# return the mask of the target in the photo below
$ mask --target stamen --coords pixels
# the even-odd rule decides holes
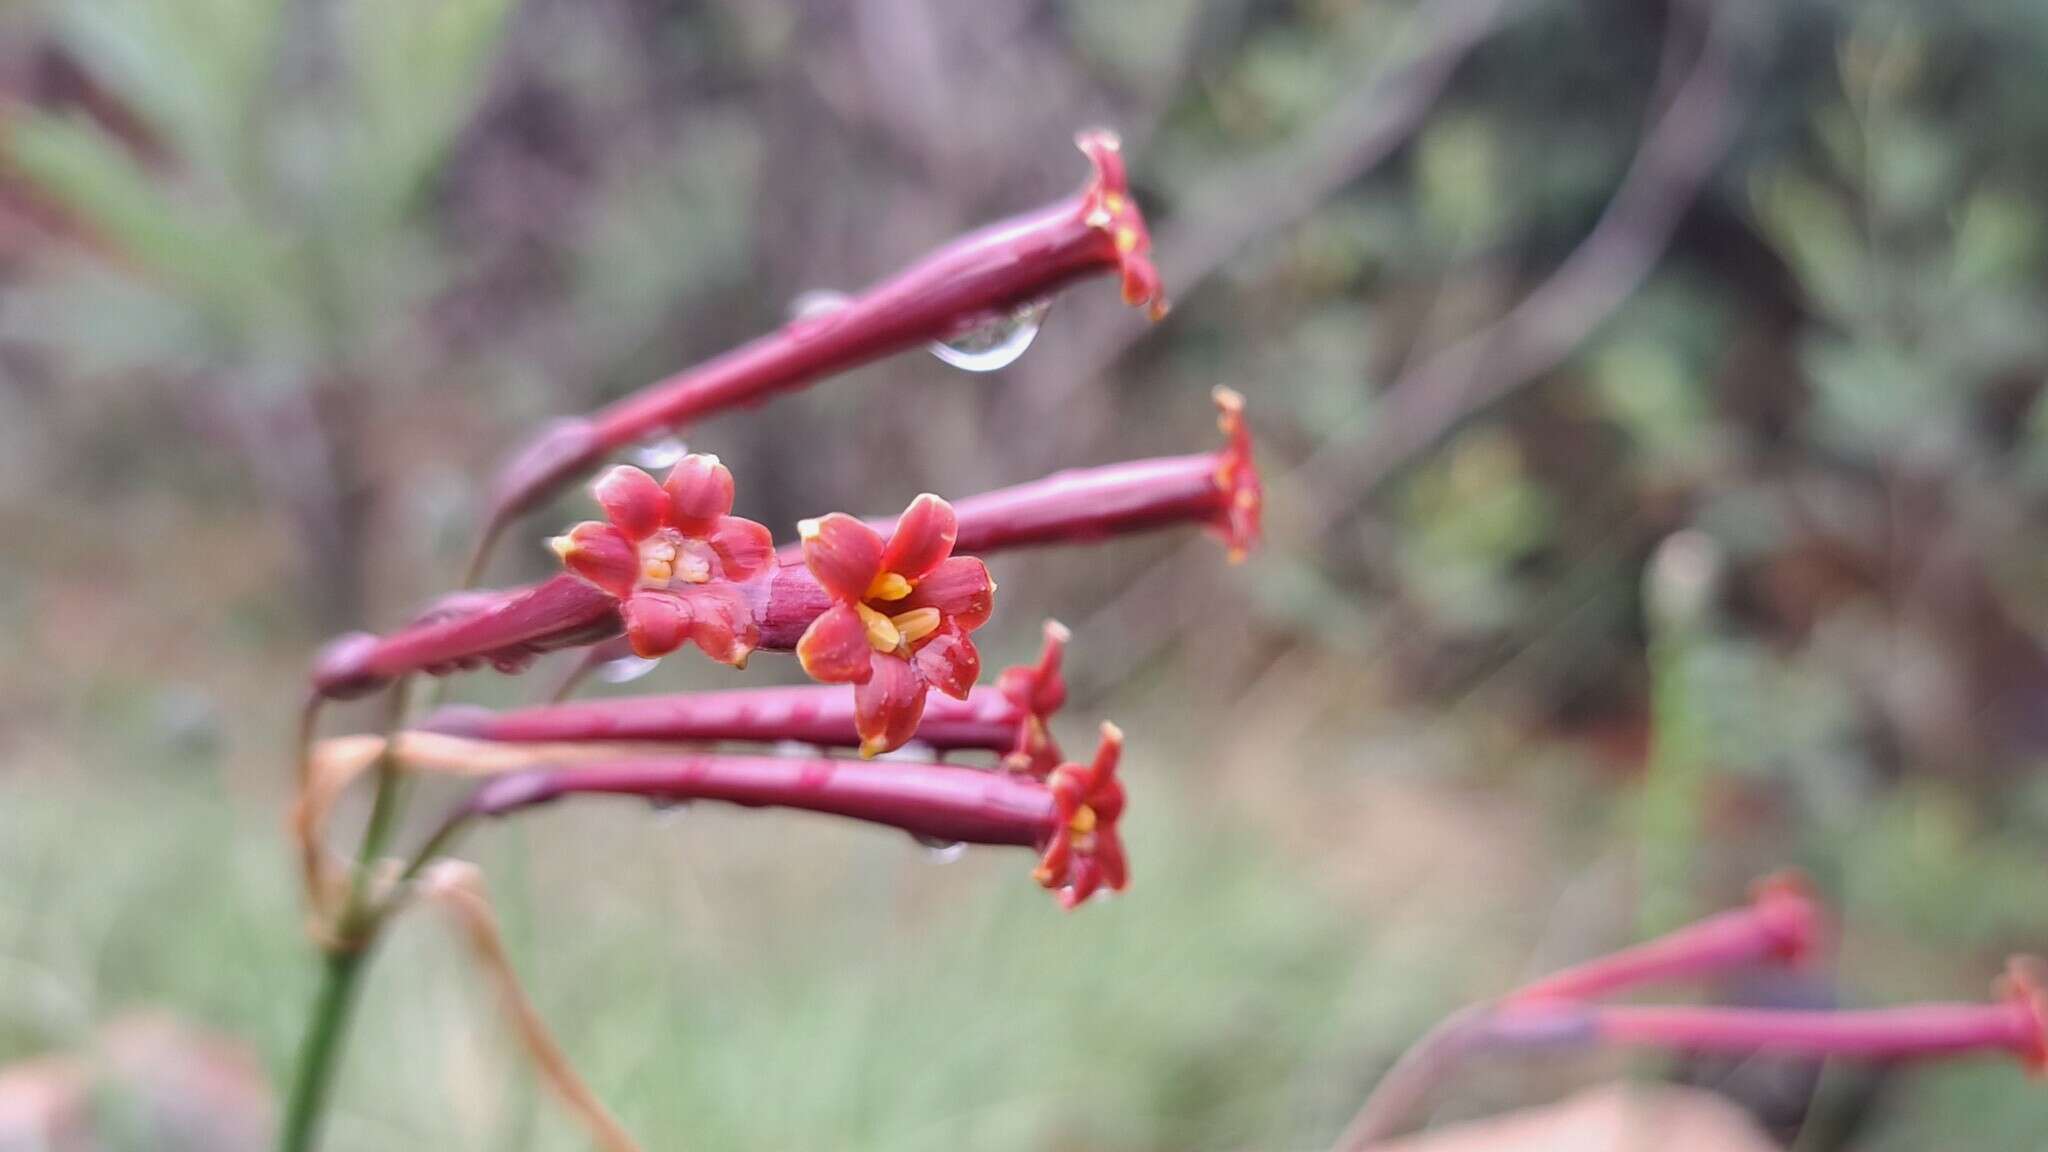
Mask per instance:
[[[865,627],[867,639],[872,649],[881,652],[894,652],[901,643],[901,636],[896,626],[887,616],[865,604],[857,604],[856,608]]]
[[[565,562],[577,552],[577,545],[570,535],[565,534],[550,537],[547,542],[548,547],[559,559]]]
[[[908,596],[913,590],[913,586],[907,578],[895,572],[883,572],[876,577],[865,593],[864,599],[890,601],[900,600]]]
[[[1093,832],[1097,823],[1097,817],[1093,808],[1083,804],[1076,811],[1070,821],[1070,827],[1077,834],[1086,835]]]
[[[1116,230],[1114,234],[1114,245],[1119,253],[1127,255],[1133,252],[1138,244],[1138,238],[1136,232],[1127,226]]]
[[[941,612],[935,607],[928,606],[890,617],[891,621],[900,635],[903,643],[913,645],[937,630],[941,623]]]

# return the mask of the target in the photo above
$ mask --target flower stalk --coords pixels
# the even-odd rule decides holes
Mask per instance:
[[[1043,781],[1018,773],[996,773],[944,764],[803,757],[747,756],[706,753],[588,760],[565,768],[543,768],[496,777],[481,785],[450,818],[450,825],[505,816],[574,795],[626,796],[666,805],[705,801],[816,812],[896,828],[924,841],[1035,848],[1042,855],[1033,876],[1071,909],[1104,887],[1119,891],[1129,880],[1118,827],[1124,808],[1123,788],[1116,776],[1122,745],[1122,732],[1105,723],[1095,760],[1087,764],[1062,763]]]
[[[1508,1046],[1525,1043],[1659,1049],[1691,1053],[1746,1053],[1760,1051],[1815,1059],[1838,1058],[1885,1062],[1980,1055],[2009,1055],[2037,1074],[2048,1074],[2048,1001],[2038,960],[2015,959],[1998,986],[1998,999],[1989,1003],[1927,1003],[1859,1011],[1804,1011],[1695,1006],[1613,1006],[1552,1002],[1505,1005],[1490,1019],[1486,1033],[1491,1041]]]
[[[1158,320],[1169,307],[1149,255],[1150,233],[1132,197],[1119,143],[1114,134],[1096,129],[1079,134],[1075,142],[1094,168],[1081,192],[1032,212],[993,224],[955,240],[829,311],[798,318],[774,332],[635,393],[586,417],[559,422],[514,454],[496,477],[485,541],[612,452],[735,407],[753,404],[895,353],[950,338],[1013,313],[1081,279],[1110,273],[1120,276],[1124,300]]]
[[[1223,542],[1232,561],[1241,561],[1260,540],[1263,503],[1262,484],[1254,458],[1242,395],[1221,385],[1212,391],[1225,444],[1213,452],[1136,460],[1096,467],[1066,470],[1034,481],[993,490],[953,502],[958,522],[957,550],[981,556],[1023,547],[1086,543],[1191,524],[1203,526]],[[889,520],[868,520],[868,525],[886,536],[892,527]],[[778,554],[793,560],[801,549],[787,544]]]
[[[441,734],[508,743],[631,742],[798,742],[826,747],[858,748],[861,743],[853,695],[833,685],[802,685],[607,698],[493,712],[477,708],[450,708],[426,719],[420,728]],[[1060,751],[1050,732],[1049,721],[1064,704],[1066,691],[1061,668],[1070,633],[1055,621],[1047,621],[1043,650],[1037,663],[1006,669],[995,685],[976,685],[963,701],[940,695],[929,700],[915,739],[938,752],[985,751],[997,754],[1006,768],[1043,778],[1059,763]]]

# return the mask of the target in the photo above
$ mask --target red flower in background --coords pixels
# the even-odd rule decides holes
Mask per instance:
[[[1151,242],[1146,223],[1131,195],[1119,137],[1113,131],[1097,128],[1078,133],[1074,141],[1095,167],[1094,177],[1082,194],[1086,211],[1082,221],[1089,227],[1099,229],[1110,238],[1121,271],[1123,299],[1127,304],[1145,307],[1151,320],[1163,318],[1169,309],[1158,272],[1149,257]]]
[[[736,491],[732,475],[715,456],[692,454],[677,463],[663,484],[638,468],[620,465],[603,474],[592,490],[608,521],[586,521],[550,542],[569,570],[618,599],[626,634],[636,654],[653,659],[693,641],[714,660],[740,667],[760,640],[748,599],[734,586],[769,568],[773,557],[772,536],[764,525],[730,515]]]
[[[838,512],[799,524],[805,565],[835,603],[809,625],[795,648],[805,671],[819,682],[855,684],[855,719],[864,758],[900,747],[916,733],[929,688],[964,701],[980,673],[979,655],[969,634],[986,622],[992,608],[994,585],[980,559],[951,556],[958,531],[952,506],[936,495],[917,496],[899,519],[889,539],[855,517]]]
[[[1035,877],[1043,887],[1056,891],[1063,907],[1073,909],[1105,885],[1112,891],[1122,891],[1128,883],[1128,864],[1117,828],[1127,799],[1117,775],[1124,735],[1116,725],[1103,722],[1100,743],[1094,760],[1087,765],[1068,763],[1055,768],[1046,782],[1053,795],[1056,819],[1053,834],[1044,845]]]

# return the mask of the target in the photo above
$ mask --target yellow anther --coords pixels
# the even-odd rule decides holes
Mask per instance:
[[[887,750],[887,740],[877,737],[863,738],[859,748],[859,757],[864,760],[870,760]]]
[[[797,525],[797,529],[801,540],[807,541],[816,538],[821,532],[820,520],[816,518],[807,518],[799,521]]]
[[[867,639],[872,649],[882,652],[894,652],[901,643],[901,636],[895,624],[884,614],[863,604],[857,604],[856,608],[864,625]]]
[[[641,572],[642,579],[649,584],[667,584],[673,577],[673,565],[670,561],[655,559],[643,560]]]
[[[1120,254],[1130,254],[1135,250],[1138,244],[1138,236],[1133,229],[1126,227],[1115,229],[1113,238],[1115,247]]]
[[[898,573],[885,571],[873,579],[863,598],[872,600],[895,601],[903,599],[911,593],[913,586],[909,580]]]
[[[565,534],[549,538],[547,542],[549,548],[559,559],[566,561],[578,551],[577,545],[571,536]]]
[[[1101,229],[1109,226],[1113,218],[1110,212],[1105,208],[1098,206],[1090,211],[1084,218],[1084,224],[1089,227]]]
[[[1070,821],[1070,829],[1077,834],[1086,835],[1094,831],[1097,824],[1097,817],[1094,808],[1084,805],[1078,808]]]
[[[1119,214],[1125,211],[1127,206],[1127,199],[1120,193],[1111,192],[1103,197],[1103,207],[1112,214]]]
[[[890,617],[904,644],[914,644],[936,631],[941,624],[941,614],[937,608],[927,606]]]

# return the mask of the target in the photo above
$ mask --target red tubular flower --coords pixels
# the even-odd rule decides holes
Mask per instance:
[[[830,311],[797,319],[777,331],[620,400],[590,417],[558,423],[514,455],[496,482],[490,522],[494,528],[528,509],[612,451],[742,404],[753,403],[888,355],[959,335],[1039,300],[1080,279],[1113,271],[1121,277],[1124,299],[1158,319],[1168,307],[1149,254],[1150,235],[1130,193],[1118,141],[1109,131],[1089,131],[1075,141],[1096,169],[1087,186],[1075,196],[962,237]]]
[[[1212,453],[1146,459],[1060,472],[1042,479],[984,493],[956,502],[958,550],[981,556],[1009,549],[1049,544],[1081,543],[1189,524],[1204,525],[1223,541],[1233,562],[1241,560],[1260,539],[1263,493],[1244,412],[1243,396],[1222,386],[1212,390],[1226,444]],[[890,529],[885,521],[867,522],[885,535]],[[797,546],[786,546],[779,555],[790,558]]]
[[[1637,946],[1566,969],[1524,986],[1505,998],[1504,1003],[1594,999],[1648,983],[1685,979],[1727,971],[1743,965],[1767,961],[1801,964],[1821,948],[1825,918],[1805,879],[1794,874],[1784,874],[1759,882],[1749,907],[1712,916]]]
[[[805,757],[769,757],[705,754],[582,762],[572,768],[531,771],[500,777],[480,787],[454,818],[497,817],[577,794],[626,795],[666,803],[712,800],[754,807],[783,807],[840,816],[902,829],[924,841],[1032,847],[1045,854],[1037,874],[1042,884],[1057,891],[1063,907],[1074,908],[1103,885],[1121,889],[1128,874],[1116,828],[1123,809],[1123,792],[1114,780],[1115,750],[1107,743],[1094,766],[1061,765],[1047,782],[1016,773],[995,773],[947,765]]]
[[[862,741],[855,722],[855,700],[839,687],[810,685],[609,698],[496,712],[473,708],[449,708],[428,719],[423,728],[444,734],[511,743],[619,741],[648,742],[681,741],[793,741],[831,747],[858,747]],[[1059,762],[1060,753],[1047,724],[1066,699],[1059,664],[1069,633],[1056,622],[1048,622],[1045,650],[1037,664],[1006,669],[996,687],[976,686],[964,701],[942,696],[929,701],[916,740],[939,751],[984,750],[1001,755],[1005,767],[1044,779]]]
[[[980,559],[952,556],[957,529],[953,510],[944,499],[925,493],[910,503],[889,539],[854,517],[836,513],[799,525],[806,567],[835,602],[810,623],[795,648],[806,673],[822,683],[855,685],[854,716],[864,758],[902,746],[916,732],[930,687],[964,701],[979,675],[979,656],[969,634],[986,622],[992,608],[994,585]]]
[[[1998,985],[1999,1001],[1987,1004],[1932,1003],[1863,1011],[1803,1011],[1706,1007],[1595,1006],[1549,1001],[1504,1007],[1489,1023],[1489,1036],[1501,1042],[1584,1043],[1716,1053],[1768,1052],[1813,1058],[1842,1057],[1861,1060],[1886,1061],[2001,1053],[2018,1058],[2032,1073],[2048,1074],[2048,1002],[2039,961],[2018,958]]]
[[[1104,721],[1096,757],[1089,765],[1066,763],[1054,769],[1047,782],[1055,801],[1057,821],[1051,838],[1044,844],[1041,862],[1034,875],[1041,885],[1057,892],[1062,906],[1071,908],[1083,902],[1103,886],[1121,892],[1128,883],[1128,866],[1117,827],[1125,806],[1125,792],[1115,773],[1121,758],[1123,735],[1117,726]]]
[[[741,667],[760,640],[748,597],[736,587],[772,566],[772,537],[764,525],[730,515],[736,489],[730,472],[712,455],[688,455],[676,464],[664,484],[634,466],[615,466],[594,485],[594,494],[609,520],[584,522],[550,542],[567,568],[617,599],[626,638],[636,654],[652,659],[692,641],[714,660]]]

